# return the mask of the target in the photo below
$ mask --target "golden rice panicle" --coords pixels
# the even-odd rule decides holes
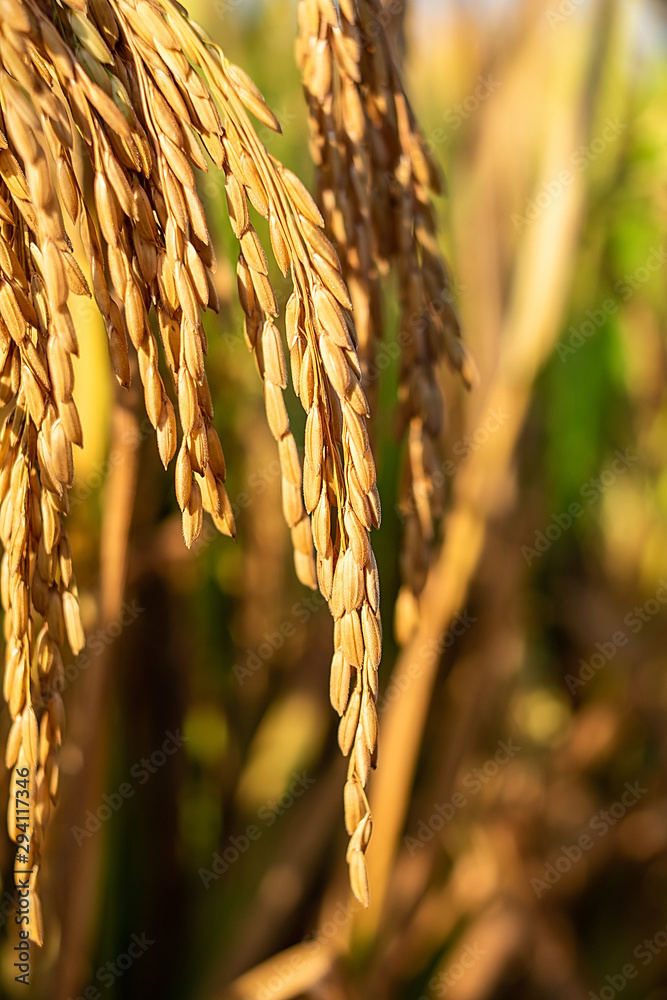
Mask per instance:
[[[448,273],[437,244],[431,194],[440,190],[439,174],[403,90],[379,0],[342,3],[336,16],[316,0],[300,0],[297,54],[309,109],[312,154],[317,166],[317,198],[333,236],[351,294],[359,337],[364,389],[375,398],[379,370],[376,359],[382,328],[379,279],[391,264],[397,268],[401,303],[398,426],[407,443],[401,490],[401,504],[405,520],[401,563],[404,583],[396,607],[396,629],[399,642],[407,642],[417,622],[419,596],[430,560],[435,520],[441,512],[442,501],[434,474],[439,464],[438,445],[442,424],[443,402],[437,367],[444,357],[468,385],[473,377],[472,365],[461,342]],[[376,27],[372,38],[362,28],[370,23]]]
[[[278,311],[274,292],[268,274],[267,259],[256,232],[249,220],[247,199],[268,209],[269,195],[256,170],[251,173],[248,166],[249,156],[233,127],[228,127],[229,135],[224,138],[225,160],[225,187],[231,225],[238,240],[240,249],[237,265],[237,278],[239,298],[244,314],[244,332],[247,345],[254,353],[259,373],[263,380],[265,406],[269,428],[277,443],[281,472],[281,489],[283,514],[291,533],[296,574],[302,583],[316,589],[317,583],[310,520],[304,507],[302,492],[302,466],[295,439],[292,433],[283,394],[287,386],[287,365],[281,335],[275,321]],[[286,274],[289,266],[288,252],[275,214],[268,210],[272,247],[279,264]],[[244,176],[248,177],[250,183],[244,183]]]
[[[215,261],[187,160],[174,140],[181,136],[189,158],[202,168],[206,165],[193,133],[156,99],[157,115],[150,113],[144,96],[156,97],[142,55],[175,101],[178,90],[144,29],[138,36],[120,12],[135,6],[98,0],[89,11],[66,11],[55,24],[37,6],[1,0],[0,31],[0,399],[11,408],[0,435],[3,460],[0,475],[0,539],[3,545],[2,584],[6,644],[4,692],[13,721],[6,749],[6,765],[13,770],[7,825],[18,846],[17,868],[31,867],[30,936],[42,943],[41,912],[35,886],[47,820],[58,789],[57,755],[64,727],[62,647],[66,639],[75,655],[84,647],[84,637],[68,539],[62,523],[73,478],[72,446],[83,446],[81,425],[74,400],[73,354],[78,354],[77,336],[68,307],[69,294],[92,294],[74,256],[61,209],[72,224],[78,221],[91,275],[92,293],[106,323],[112,367],[122,385],[129,384],[128,334],[137,353],[147,412],[157,432],[159,452],[166,466],[176,451],[176,415],[158,372],[157,343],[146,317],[152,305],[159,309],[166,354],[175,382],[184,435],[177,472],[186,541],[191,544],[201,528],[201,508],[209,509],[221,530],[233,533],[233,519],[224,488],[224,456],[212,423],[212,406],[203,368],[205,344],[199,309],[217,304],[211,276]],[[102,238],[84,201],[72,163],[73,119],[93,170],[95,211]],[[174,72],[193,72],[172,38]],[[151,6],[147,22],[156,30],[157,8]],[[187,84],[196,101],[196,85]]]
[[[61,153],[56,128],[66,136],[67,115],[58,90],[46,90],[43,80],[24,58],[21,36],[2,23],[0,34],[0,93],[2,100],[0,170],[0,401],[10,410],[0,432],[0,540],[4,549],[0,566],[0,593],[4,611],[5,659],[3,690],[12,720],[5,755],[6,766],[12,770],[8,815],[9,836],[18,844],[14,876],[18,883],[26,869],[32,871],[29,882],[28,929],[31,939],[41,945],[43,935],[40,904],[36,886],[46,826],[58,789],[58,750],[62,741],[64,714],[60,691],[63,683],[62,648],[66,639],[75,655],[83,649],[84,639],[69,543],[62,519],[68,509],[68,491],[73,479],[72,447],[83,445],[80,420],[74,400],[71,355],[79,351],[68,305],[69,293],[89,295],[87,285],[70,249],[52,179],[58,168],[53,161],[60,156],[62,177],[71,165]],[[19,84],[35,97],[28,103]],[[49,162],[54,147],[59,151]]]
[[[373,222],[374,201],[371,154],[368,142],[367,123],[359,93],[364,53],[353,4],[342,4],[340,18],[332,19],[317,3],[301,0],[298,9],[299,31],[296,46],[297,61],[300,67],[309,111],[311,155],[316,165],[316,194],[328,231],[332,235],[353,306],[364,387],[373,405],[377,394],[376,354],[382,330],[380,273],[386,271],[386,261],[379,254],[387,249],[379,247]]]
[[[201,531],[203,511],[209,512],[220,531],[234,535],[234,519],[225,487],[225,459],[215,427],[205,367],[207,345],[202,313],[218,306],[214,283],[215,257],[194,175],[211,161],[224,173],[232,228],[239,242],[238,277],[247,338],[262,377],[269,425],[277,443],[283,477],[283,507],[291,531],[298,578],[324,592],[336,621],[331,698],[341,717],[338,742],[350,759],[345,796],[352,887],[363,902],[369,901],[364,855],[372,827],[364,787],[375,755],[377,676],[381,646],[377,571],[369,540],[370,527],[379,525],[380,506],[366,423],[368,412],[350,300],[337,252],[322,231],[323,218],[306,188],[261,146],[249,115],[278,132],[280,126],[252,81],[210,41],[175,0],[97,0],[89,6],[73,2],[55,21],[36,3],[0,0],[0,96],[6,117],[0,137],[0,398],[14,406],[1,435],[0,537],[4,545],[2,588],[7,646],[4,690],[13,720],[6,756],[15,776],[29,768],[30,860],[37,872],[45,823],[57,790],[57,750],[62,739],[62,646],[66,638],[75,653],[84,643],[68,541],[62,523],[73,478],[72,447],[84,444],[73,395],[72,355],[78,353],[77,336],[68,309],[69,294],[92,295],[106,325],[112,369],[121,385],[129,385],[133,350],[163,465],[175,458],[175,485],[186,544],[192,545]],[[308,415],[303,469],[284,403],[287,366],[265,251],[249,218],[248,202],[269,220],[270,246],[281,270],[295,286],[285,314],[293,385]],[[94,206],[86,204],[72,160],[75,138],[91,173]],[[90,271],[90,289],[74,258],[64,219],[77,224]],[[160,352],[170,373],[171,396],[159,371]],[[39,904],[35,896],[33,938],[41,939]],[[159,339],[149,320],[156,314]]]
[[[336,251],[322,230],[323,217],[304,185],[264,150],[246,112],[271,120],[255,94],[214,44],[205,45],[185,18],[178,23],[190,48],[194,49],[225,123],[219,158],[225,174],[230,223],[240,245],[237,273],[246,339],[255,356],[264,385],[269,425],[278,442],[283,479],[283,504],[294,544],[297,573],[305,583],[318,586],[328,601],[335,621],[331,685],[332,701],[340,716],[339,743],[349,762],[345,797],[346,823],[351,836],[348,860],[353,891],[365,906],[368,902],[368,886],[364,856],[372,826],[364,788],[375,759],[377,735],[377,674],[381,653],[378,574],[369,539],[370,529],[381,522],[375,467],[366,426],[368,404],[361,382],[357,334],[350,315],[351,302]],[[287,366],[275,319],[278,309],[268,274],[266,254],[249,220],[248,201],[268,219],[272,253],[284,274],[292,273],[293,290],[284,314],[293,386],[307,414],[304,466],[302,470],[281,394],[287,383]],[[313,543],[317,554],[316,573],[311,555]]]
[[[109,128],[110,122],[101,109],[89,116],[89,154],[95,170],[95,204],[112,287],[105,288],[102,246],[87,214],[82,218],[82,234],[91,269],[101,276],[94,295],[106,323],[113,366],[121,385],[129,382],[128,338],[136,352],[147,414],[156,431],[158,448],[165,469],[176,454],[175,483],[185,542],[190,547],[201,533],[203,510],[209,512],[220,532],[234,536],[234,519],[225,486],[226,470],[223,450],[213,423],[213,409],[205,369],[207,343],[202,321],[203,311],[218,306],[213,278],[215,258],[204,213],[196,188],[194,168],[207,170],[202,143],[214,149],[223,132],[214,104],[163,15],[171,9],[144,2],[98,3],[89,13],[109,49],[109,59],[97,44],[87,51],[87,68],[95,67],[94,79],[105,80],[125,123],[120,136]],[[170,373],[182,434],[179,446],[176,411],[159,373],[159,346],[148,318],[152,308],[156,313],[162,347]],[[76,18],[75,32],[82,25],[81,17]],[[85,45],[87,26],[80,40]]]

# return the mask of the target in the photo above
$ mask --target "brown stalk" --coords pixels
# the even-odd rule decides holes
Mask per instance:
[[[71,835],[70,827],[91,808],[96,809],[106,784],[109,738],[110,706],[113,702],[113,679],[110,673],[114,647],[106,645],[79,679],[80,689],[77,695],[77,711],[73,712],[69,738],[82,754],[83,768],[75,781],[69,781],[59,820],[59,890],[56,897],[61,921],[61,945],[55,973],[55,1000],[77,994],[86,981],[87,962],[97,923],[103,835],[87,838],[78,845]],[[137,480],[140,435],[136,409],[138,401],[136,392],[128,394],[116,386],[112,418],[112,435],[110,446],[119,460],[113,464],[106,486],[100,549],[100,590],[98,626],[105,626],[119,619],[124,593],[127,568],[129,535]]]

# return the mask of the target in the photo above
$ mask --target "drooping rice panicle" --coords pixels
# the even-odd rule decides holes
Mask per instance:
[[[312,154],[317,166],[317,199],[333,237],[354,307],[364,388],[374,402],[378,372],[377,356],[383,331],[380,279],[393,264],[398,272],[401,313],[398,341],[401,347],[397,433],[407,441],[401,485],[401,506],[404,522],[401,562],[403,583],[396,606],[396,633],[401,644],[408,640],[417,621],[417,602],[431,559],[434,526],[443,506],[436,471],[440,464],[438,445],[444,410],[437,365],[445,357],[469,384],[473,376],[472,365],[461,342],[448,272],[438,248],[431,194],[441,192],[440,174],[405,95],[387,27],[388,14],[379,0],[341,0],[337,6],[327,0],[300,0],[297,55],[309,108]]]
[[[84,445],[75,404],[71,355],[78,353],[78,338],[67,306],[69,293],[92,295],[105,322],[112,368],[121,385],[128,386],[134,350],[148,414],[165,468],[175,456],[175,487],[187,546],[200,535],[204,509],[223,533],[234,535],[234,519],[225,487],[225,458],[215,427],[205,367],[207,348],[201,313],[218,305],[214,284],[215,256],[195,178],[210,163],[224,172],[231,225],[239,243],[238,282],[247,338],[262,377],[268,418],[281,460],[284,514],[291,531],[298,577],[309,586],[320,585],[336,622],[331,694],[341,717],[339,741],[350,762],[345,798],[352,886],[363,903],[369,900],[364,856],[371,825],[364,787],[375,752],[377,675],[381,643],[378,576],[368,534],[380,518],[375,469],[365,423],[368,413],[348,295],[335,250],[322,231],[323,219],[308,191],[261,145],[248,114],[274,130],[280,127],[252,81],[226,57],[174,0],[73,0],[52,16],[35,0],[0,0],[0,95],[5,127],[0,144],[0,336],[3,346],[2,399],[11,408],[4,424],[0,536],[4,546],[2,588],[7,646],[4,690],[14,719],[6,759],[15,776],[29,768],[31,861],[37,873],[45,823],[57,788],[56,752],[62,738],[63,714],[59,693],[64,637],[76,654],[84,642],[67,538],[62,522],[73,477],[72,445]],[[273,254],[284,274],[291,272],[294,290],[285,312],[293,383],[308,415],[303,469],[282,396],[287,384],[287,369],[265,252],[248,215],[248,200],[268,221]],[[77,224],[89,268],[91,290],[75,259],[61,208],[70,226]],[[92,179],[93,205],[86,202],[84,180],[74,170],[73,152],[80,151]],[[171,395],[158,372],[161,351],[171,376]],[[35,896],[33,938],[41,941],[38,901]]]

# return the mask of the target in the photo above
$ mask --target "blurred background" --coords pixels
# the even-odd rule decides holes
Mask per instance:
[[[235,258],[221,179],[210,173],[200,187],[218,245],[220,316],[208,318],[209,374],[238,531],[235,544],[208,527],[190,553],[182,542],[172,477],[161,470],[155,440],[132,393],[117,397],[109,374],[104,331],[91,306],[76,304],[82,348],[76,380],[88,447],[78,463],[69,526],[88,634],[87,649],[67,668],[68,737],[62,753],[62,788],[42,874],[46,944],[33,959],[31,996],[48,1000],[157,997],[168,1000],[401,998],[623,1000],[667,998],[667,615],[667,425],[666,372],[667,148],[667,7],[639,0],[507,0],[491,4],[413,0],[407,4],[405,78],[417,116],[448,181],[448,198],[438,201],[441,245],[451,265],[458,313],[481,378],[469,394],[449,372],[441,372],[450,412],[442,449],[447,508],[419,632],[402,652],[391,637],[402,517],[396,503],[401,454],[392,429],[398,371],[392,350],[384,352],[375,436],[384,525],[374,539],[382,585],[385,650],[381,671],[379,768],[369,784],[375,827],[369,851],[372,908],[362,913],[348,891],[341,793],[344,775],[327,688],[333,625],[323,599],[298,585],[281,512],[279,464],[264,416],[261,383],[245,345],[235,286]],[[268,148],[312,186],[306,111],[294,58],[295,4],[286,0],[189,0],[189,10],[257,82],[283,125],[283,137],[258,129]],[[0,995],[15,997],[10,845],[4,833]],[[391,345],[399,313],[391,274],[384,287]],[[305,420],[297,402],[290,414],[298,441]],[[127,538],[127,583],[121,590]]]

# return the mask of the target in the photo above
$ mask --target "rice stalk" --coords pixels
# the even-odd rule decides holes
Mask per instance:
[[[364,787],[375,755],[377,676],[381,647],[378,574],[368,535],[380,522],[380,505],[366,423],[368,412],[348,294],[336,252],[322,231],[323,218],[306,188],[260,143],[249,114],[277,132],[280,126],[256,87],[174,0],[71,0],[52,13],[35,0],[0,0],[0,361],[0,398],[7,409],[1,438],[0,536],[3,544],[2,585],[6,641],[5,695],[14,721],[6,752],[13,785],[28,768],[32,939],[43,940],[35,884],[47,818],[58,791],[57,753],[64,725],[60,688],[65,637],[75,654],[85,644],[68,542],[63,523],[73,478],[72,448],[83,446],[71,357],[79,353],[77,335],[68,308],[69,294],[92,295],[105,323],[112,369],[122,387],[130,384],[130,352],[136,353],[146,409],[165,469],[175,457],[175,490],[188,547],[199,537],[205,510],[223,534],[234,535],[234,519],[225,487],[226,468],[206,375],[203,312],[218,306],[214,283],[215,255],[194,178],[212,164],[224,173],[231,226],[239,244],[237,274],[246,338],[263,381],[267,414],[281,462],[284,512],[292,537],[297,575],[307,586],[319,585],[335,617],[331,696],[340,715],[339,743],[350,759],[345,794],[351,880],[357,898],[368,904],[365,852],[372,824]],[[283,273],[291,272],[293,292],[285,310],[292,382],[308,416],[303,470],[283,399],[288,373],[265,251],[249,218],[248,202],[268,220],[272,252]],[[90,273],[90,287],[76,262],[65,223],[78,226]],[[80,149],[92,179],[93,202],[86,200],[84,178],[74,170],[73,154]],[[170,371],[171,396],[158,371],[161,352]],[[18,838],[10,804],[10,835]]]
[[[337,6],[325,0],[300,0],[297,55],[309,108],[312,154],[317,167],[317,198],[342,263],[342,271],[350,291],[359,338],[364,389],[373,394],[377,387],[376,357],[383,332],[381,278],[394,265],[399,279],[401,361],[396,422],[398,436],[407,442],[399,496],[404,525],[401,565],[403,582],[394,611],[398,642],[406,644],[418,624],[418,602],[432,558],[435,524],[442,512],[441,488],[434,474],[441,464],[437,446],[443,423],[444,404],[437,368],[443,358],[470,384],[474,377],[473,364],[461,342],[448,271],[438,247],[432,195],[442,192],[439,171],[415,118],[402,85],[388,30],[402,27],[378,0],[342,0]]]

